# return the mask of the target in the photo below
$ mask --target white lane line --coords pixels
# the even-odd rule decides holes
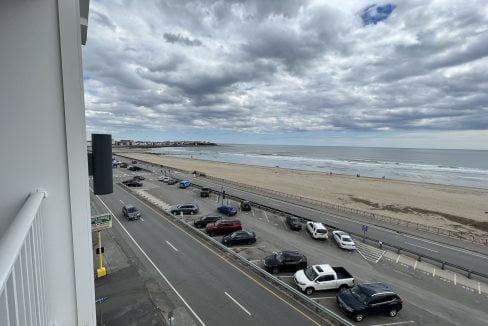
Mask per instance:
[[[404,321],[400,322],[396,322],[383,324],[375,324],[370,326],[389,326],[396,325],[409,324],[413,324],[416,322],[414,321]]]
[[[255,214],[253,209],[252,212],[253,217],[255,217]]]
[[[452,250],[464,253],[481,258],[488,260],[488,256],[483,254],[472,251],[454,246],[449,245],[440,243],[426,239],[421,238],[411,235],[405,234],[401,234],[401,237],[402,236],[424,242],[441,247]]]
[[[143,222],[144,222],[144,220],[141,216],[140,220]]]
[[[285,229],[288,229],[286,224],[285,221],[284,217],[281,217],[281,220],[283,224]]]
[[[121,200],[118,200],[123,204],[125,203]]]
[[[278,278],[292,278],[295,276],[291,275],[281,275],[283,276],[278,276]]]
[[[266,212],[267,211],[263,211],[268,223],[270,223],[270,221]]]
[[[226,296],[227,296],[237,305],[250,316],[251,316],[251,313],[245,308],[236,300],[226,292],[224,292]]]
[[[263,246],[241,246],[231,247],[230,249],[234,250],[238,249],[242,249],[242,248],[246,249],[253,248],[259,249],[261,248],[265,248],[264,244]]]
[[[178,249],[172,245],[169,241],[166,241],[167,244],[171,247],[177,252],[178,252]]]
[[[412,246],[417,247],[430,251],[438,253],[438,251],[428,248],[418,245],[412,243],[406,242],[406,244],[408,244]]]
[[[249,262],[255,263],[262,262],[265,260],[259,259],[257,260],[249,260]]]
[[[100,201],[108,210],[116,221],[129,237],[133,241],[136,246],[143,254],[146,258],[156,270],[165,281],[177,295],[189,310],[202,326],[207,326],[202,320],[189,305],[181,295],[176,289],[169,281],[166,276],[165,276],[142,248],[135,240],[127,230],[103,201],[98,195],[95,195]]]
[[[311,299],[315,300],[330,299],[336,299],[336,297],[334,296],[330,297],[311,297]]]

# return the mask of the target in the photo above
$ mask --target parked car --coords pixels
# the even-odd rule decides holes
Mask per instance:
[[[401,298],[387,285],[383,283],[370,283],[357,285],[350,289],[341,292],[337,295],[336,300],[338,305],[345,314],[353,318],[356,322],[360,322],[367,316],[372,315],[385,314],[391,317],[395,317],[402,308],[403,303]]]
[[[226,215],[230,217],[230,216],[234,216],[237,214],[237,210],[234,206],[230,205],[221,205],[223,206],[219,206],[217,209],[219,213]]]
[[[124,205],[122,209],[122,214],[129,220],[134,220],[139,219],[141,218],[141,214],[138,210],[138,209],[131,205]]]
[[[169,181],[170,177],[166,176],[161,176],[158,178],[158,182],[159,181],[167,183]]]
[[[274,274],[285,271],[290,272],[295,272],[299,270],[307,268],[307,260],[306,256],[298,252],[294,251],[283,251],[281,252],[277,252],[272,255],[268,256],[264,258],[264,266],[267,271]]]
[[[122,163],[118,165],[120,166],[118,167],[122,168],[126,168],[129,166],[125,163]]]
[[[191,185],[190,181],[186,180],[182,180],[184,181],[180,181],[179,188],[185,189],[189,187]]]
[[[294,276],[294,281],[298,288],[309,295],[316,291],[322,290],[341,289],[345,289],[354,285],[354,279],[350,273],[343,267],[332,267],[328,264],[323,264],[319,265],[314,265],[302,270],[297,271]]]
[[[256,242],[256,236],[254,232],[242,230],[240,231],[236,231],[223,237],[222,242],[224,245],[228,246],[237,245],[252,244]]]
[[[204,198],[209,197],[210,193],[210,188],[204,187],[202,187],[200,193],[200,197]]]
[[[318,222],[307,222],[306,224],[307,230],[314,239],[320,239],[327,240],[328,238],[328,233],[327,229],[322,223]]]
[[[172,207],[170,211],[171,213],[172,214],[177,215],[182,213],[185,214],[189,214],[193,215],[198,213],[199,209],[198,205],[194,204],[180,204],[182,205],[177,205]]]
[[[251,211],[252,208],[251,203],[252,202],[246,201],[242,201],[240,205],[241,210],[244,211]]]
[[[219,215],[213,214],[207,214],[194,221],[194,226],[198,228],[201,228],[206,227],[207,224],[216,222],[217,221],[222,219],[223,217]]]
[[[287,216],[286,219],[286,225],[292,230],[300,230],[302,229],[302,225],[299,218],[295,216]]]
[[[145,179],[143,176],[137,175],[133,177],[133,178],[141,181]]]
[[[140,171],[141,169],[140,167],[131,165],[126,168],[131,171]]]
[[[135,160],[132,160],[131,162],[132,164],[136,164],[139,163]]]
[[[142,187],[143,185],[144,184],[140,181],[136,179],[132,179],[124,181],[123,180],[123,184],[124,184],[129,187]]]
[[[340,248],[350,250],[355,250],[356,248],[355,244],[350,235],[342,231],[337,230],[332,232],[333,234],[334,239]]]
[[[233,233],[231,232],[242,230],[242,228],[240,220],[236,219],[222,219],[212,223],[208,223],[206,227],[206,232],[211,236],[219,234],[224,234]]]
[[[178,180],[171,178],[169,178],[167,182],[169,185],[173,185],[177,183],[178,181]]]

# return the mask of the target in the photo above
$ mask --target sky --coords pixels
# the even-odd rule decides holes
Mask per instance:
[[[111,133],[115,139],[159,140],[201,140],[228,143],[443,148],[488,149],[488,6],[485,0],[449,1],[396,1],[380,2],[357,0],[298,1],[294,0],[197,0],[137,1],[91,0],[90,4],[88,40],[83,49],[84,78],[87,133]]]

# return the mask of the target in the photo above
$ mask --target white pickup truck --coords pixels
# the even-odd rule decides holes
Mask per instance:
[[[343,289],[354,286],[354,279],[350,273],[343,267],[332,267],[328,264],[322,264],[320,265],[314,265],[302,270],[297,271],[294,276],[294,281],[300,290],[304,292],[308,295],[312,294],[316,291],[322,290]]]

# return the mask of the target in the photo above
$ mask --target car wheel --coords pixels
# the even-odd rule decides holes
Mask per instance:
[[[279,273],[278,272],[278,268],[276,267],[275,267],[272,269],[272,273],[275,274]]]
[[[194,212],[192,211],[190,211],[190,215],[194,215]]]
[[[391,317],[395,317],[397,314],[397,310],[394,308],[389,311],[389,316]]]
[[[354,318],[356,322],[361,322],[364,318],[363,314],[359,313],[360,314],[356,314]]]
[[[310,287],[305,289],[305,293],[308,295],[312,295],[314,293],[314,289]]]
[[[339,291],[343,291],[347,289],[348,287],[348,286],[344,284],[339,287]]]

